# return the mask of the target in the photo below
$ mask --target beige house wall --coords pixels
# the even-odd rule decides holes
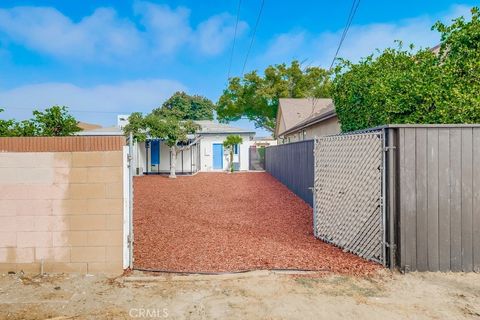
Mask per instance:
[[[291,133],[285,136],[283,142],[286,143],[299,141],[304,140],[312,139],[316,137],[319,137],[328,135],[337,134],[341,132],[340,124],[337,117],[334,117],[312,125],[308,127]]]
[[[122,273],[123,209],[123,151],[92,151],[90,152],[0,152],[0,272],[10,271],[39,272],[43,261],[44,272],[117,273]]]

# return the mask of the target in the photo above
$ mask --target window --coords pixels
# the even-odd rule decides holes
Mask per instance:
[[[234,154],[237,155],[238,155],[239,149],[239,145],[237,144],[235,145],[234,146]]]

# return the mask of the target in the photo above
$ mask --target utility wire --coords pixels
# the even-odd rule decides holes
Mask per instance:
[[[247,53],[243,66],[242,71],[242,76],[243,76],[250,53],[253,46],[254,41],[256,33],[261,16],[263,11],[265,0],[262,0],[261,5],[256,21],[254,28],[252,37]]]
[[[361,0],[352,0],[352,4],[347,21],[338,46],[336,50],[335,54],[330,66],[329,70],[331,70],[332,69],[336,59],[344,40],[345,39],[352,22],[357,10]]]
[[[241,6],[241,0],[239,0],[238,3],[236,18],[236,22],[235,25],[233,43],[230,58],[228,70],[228,73],[227,82],[229,78],[230,79],[231,70],[233,59],[236,41],[237,32],[239,20],[239,14]]]

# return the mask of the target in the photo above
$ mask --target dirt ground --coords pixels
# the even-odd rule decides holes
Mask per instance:
[[[478,319],[480,315],[480,274],[411,273],[406,275],[394,274],[384,271],[372,277],[362,277],[328,274],[289,274],[264,271],[258,271],[242,274],[211,276],[146,275],[137,272],[129,276],[114,279],[103,276],[57,275],[30,277],[15,275],[0,275],[0,319],[145,319],[149,318],[164,319],[456,319]]]
[[[134,181],[134,268],[178,271],[201,272],[234,271],[257,269],[298,269],[332,271],[347,274],[364,274],[377,270],[378,266],[314,238],[312,224],[312,209],[301,199],[267,173],[200,173],[194,176],[172,179],[162,176],[150,176],[136,177]]]

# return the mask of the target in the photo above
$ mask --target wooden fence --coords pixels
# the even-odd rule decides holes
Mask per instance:
[[[396,237],[398,265],[404,270],[433,271],[480,271],[480,125],[434,125],[430,126],[389,126],[389,149],[393,154],[391,165],[395,176],[389,175],[389,179],[395,179],[390,185],[389,210],[394,219]]]
[[[386,264],[407,271],[451,271],[480,272],[480,124],[450,125],[389,125],[371,129],[383,131],[383,163],[378,169],[382,175],[381,181],[371,181],[377,185],[381,182],[382,194],[382,202],[380,206],[383,212]],[[309,188],[314,185],[314,160],[313,155],[314,141],[310,140],[266,148],[266,170],[312,206],[312,193]],[[348,215],[351,221],[358,221],[360,204],[355,210],[345,210],[338,214]],[[357,172],[358,179],[367,181],[367,177]],[[344,191],[338,191],[336,197],[341,197]],[[317,194],[316,200],[321,201],[321,195]],[[356,152],[356,156],[361,158],[361,152]],[[332,163],[338,161],[333,158]]]

